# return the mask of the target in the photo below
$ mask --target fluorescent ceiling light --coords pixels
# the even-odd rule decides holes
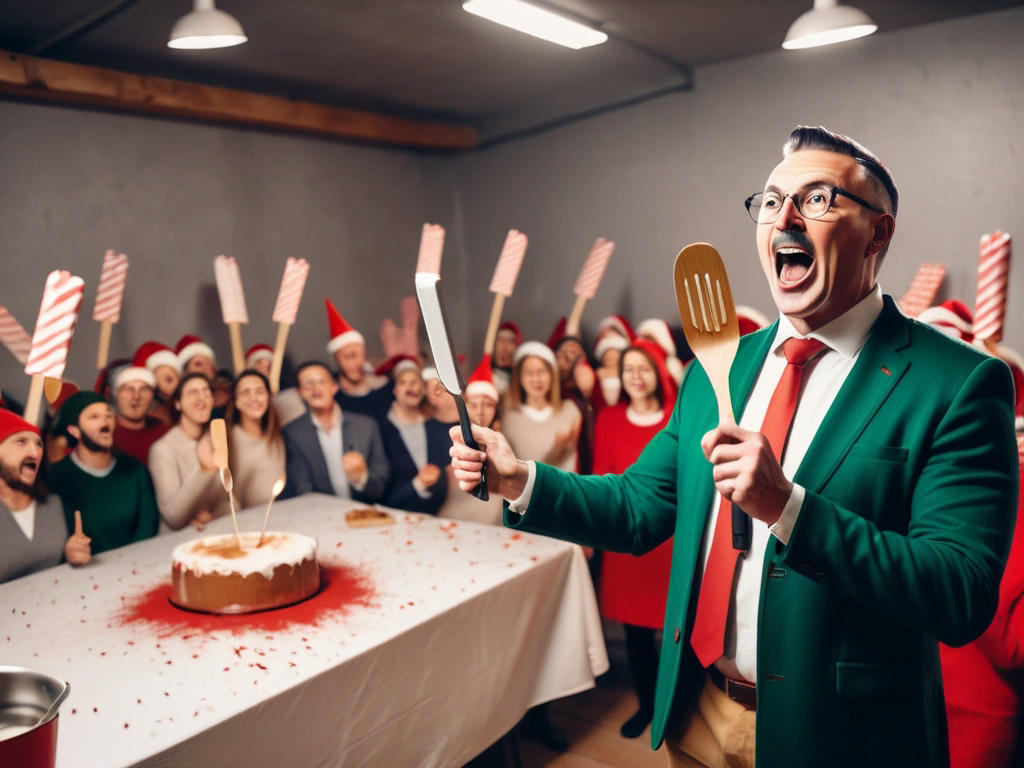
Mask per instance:
[[[798,49],[822,46],[846,41],[870,35],[877,30],[877,26],[868,15],[859,9],[844,5],[837,5],[837,0],[814,0],[814,7],[800,16],[791,26],[782,45],[786,49]]]
[[[604,33],[544,9],[520,0],[470,0],[463,3],[464,10],[492,21],[545,40],[574,49],[578,49],[604,43],[609,37]]]
[[[179,49],[208,49],[234,46],[247,42],[247,36],[239,23],[232,15],[214,8],[214,0],[195,0],[193,11],[178,19],[171,31],[168,47]]]

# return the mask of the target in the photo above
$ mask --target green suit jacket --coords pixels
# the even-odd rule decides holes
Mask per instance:
[[[992,620],[1015,519],[1018,477],[1011,378],[1005,365],[902,315],[887,297],[858,359],[813,440],[793,480],[807,492],[788,546],[771,537],[762,576],[757,653],[757,765],[761,768],[820,768],[824,766],[947,766],[948,750],[937,641],[959,646],[978,636]],[[506,512],[506,524],[608,550],[645,553],[674,534],[674,552],[652,727],[652,746],[661,745],[671,707],[693,707],[705,676],[689,644],[699,582],[703,538],[714,491],[710,466],[700,450],[699,439],[719,421],[715,399],[705,372],[695,362],[684,381],[671,421],[624,475],[576,476],[539,464],[530,505],[522,516]],[[774,325],[742,339],[730,376],[736,414],[742,411],[777,329]]]

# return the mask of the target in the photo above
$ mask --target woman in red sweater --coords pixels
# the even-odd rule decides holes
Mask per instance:
[[[604,618],[622,622],[624,626],[628,661],[639,703],[638,710],[619,730],[625,738],[634,738],[640,735],[651,721],[658,656],[655,640],[655,630],[662,627],[666,604],[672,553],[671,538],[646,555],[638,556],[608,552],[603,553],[599,587],[599,604]],[[667,424],[676,400],[676,385],[667,370],[664,351],[650,340],[637,340],[624,351],[620,360],[621,390],[624,396],[616,405],[603,408],[598,415],[595,433],[594,474],[620,473],[633,464],[650,440]]]

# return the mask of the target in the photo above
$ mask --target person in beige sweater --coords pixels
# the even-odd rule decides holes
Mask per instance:
[[[219,481],[209,440],[201,440],[207,430],[213,408],[213,397],[209,382],[202,373],[190,373],[183,376],[171,401],[176,426],[151,446],[148,465],[156,493],[157,504],[161,514],[161,531],[180,529],[190,523],[200,529],[211,519],[230,513],[229,500]]]
[[[576,444],[583,417],[574,402],[561,399],[558,370],[554,354],[545,344],[532,340],[519,346],[516,351],[508,398],[502,421],[502,431],[518,456],[542,462],[570,472],[579,471]]]
[[[285,449],[276,412],[272,406],[269,382],[261,372],[251,369],[241,372],[235,382],[234,393],[227,415],[227,422],[231,425],[230,436],[229,463],[233,476],[235,498],[240,507],[262,506],[269,502],[275,481],[285,478]]]

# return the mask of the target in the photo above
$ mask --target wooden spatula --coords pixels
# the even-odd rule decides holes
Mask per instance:
[[[674,262],[674,284],[678,307],[686,340],[707,374],[717,399],[720,419],[734,419],[729,383],[729,373],[737,352],[740,334],[737,317],[725,267],[717,250],[707,243],[693,243],[682,249]],[[738,506],[733,504],[733,548],[745,550],[750,548],[751,520]]]
[[[709,377],[718,402],[720,419],[733,416],[729,384],[729,372],[737,351],[740,334],[727,274],[720,256],[714,247],[706,243],[693,243],[682,249],[675,260],[674,271],[675,293],[684,332],[687,342]]]

